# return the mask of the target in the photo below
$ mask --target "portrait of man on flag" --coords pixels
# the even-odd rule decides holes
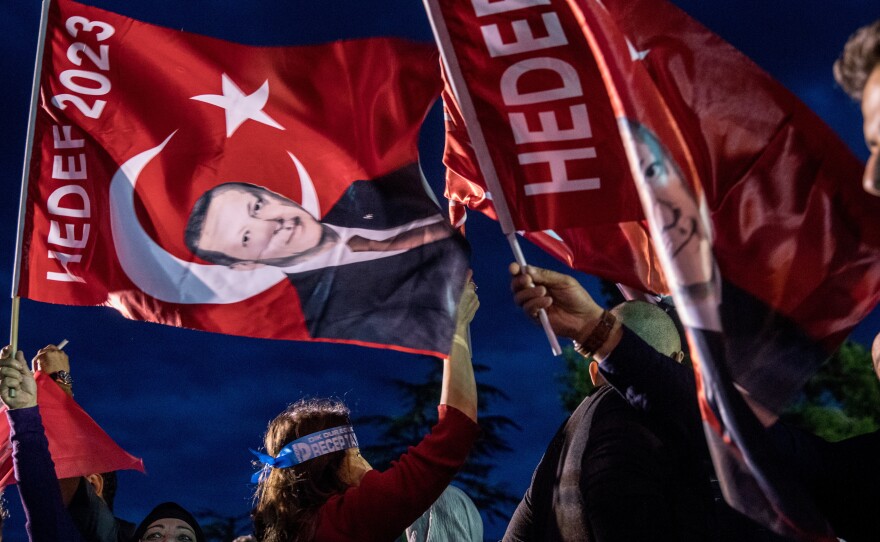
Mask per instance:
[[[282,270],[296,289],[311,337],[357,339],[379,343],[391,340],[397,327],[418,316],[410,301],[416,298],[422,308],[442,315],[452,297],[437,285],[443,283],[443,276],[459,276],[467,267],[460,236],[456,235],[421,187],[419,167],[412,165],[372,181],[355,181],[324,216],[315,216],[291,199],[263,187],[247,183],[223,183],[201,194],[188,218],[185,241],[193,254],[211,263],[228,266],[232,271],[244,271],[269,266]],[[365,282],[373,286],[364,289]]]
[[[27,187],[26,233],[17,295],[51,303],[112,306],[130,318],[228,334],[277,339],[334,341],[445,356],[453,330],[455,309],[467,267],[467,244],[447,223],[418,165],[418,130],[441,89],[438,53],[433,45],[392,38],[371,38],[302,46],[255,47],[155,26],[90,6],[64,0],[51,5],[41,81],[43,99],[36,117],[34,157]]]

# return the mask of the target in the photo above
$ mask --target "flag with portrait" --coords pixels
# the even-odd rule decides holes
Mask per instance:
[[[542,0],[531,2],[432,2],[449,47],[445,47],[448,195],[465,206],[495,216],[502,198],[518,230],[573,267],[648,293],[672,294],[685,324],[698,372],[698,392],[707,438],[726,497],[735,508],[784,534],[803,539],[828,539],[830,528],[798,480],[789,477],[765,439],[763,428],[739,392],[745,391],[757,411],[777,414],[789,403],[821,362],[880,300],[880,239],[875,221],[880,205],[860,195],[860,162],[812,112],[736,50],[665,1]],[[549,157],[547,146],[594,149],[590,156],[548,162],[542,170],[544,186],[560,198],[549,207],[524,190],[535,179],[525,170],[535,152]],[[495,156],[503,193],[490,190],[472,136],[471,122],[477,123]],[[595,180],[591,194],[599,197],[601,186],[615,189],[588,204],[570,196],[566,182],[582,179],[579,168],[591,168]],[[636,191],[638,204],[626,199],[627,213],[612,213],[629,189]],[[586,103],[587,116],[579,119],[574,99]],[[465,122],[468,104],[477,112]],[[515,101],[523,93],[537,99]],[[569,213],[554,213],[570,203]]]
[[[433,45],[380,37],[292,47],[255,47],[156,26],[69,0],[59,0],[50,6],[25,207],[20,280],[15,294],[50,303],[112,306],[126,317],[215,332],[265,338],[345,342],[441,355],[449,351],[456,303],[467,266],[465,245],[450,229],[418,167],[417,143],[420,125],[440,90],[437,53]]]

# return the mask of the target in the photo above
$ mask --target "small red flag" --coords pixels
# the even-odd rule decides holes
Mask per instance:
[[[116,444],[87,413],[50,378],[38,370],[35,375],[39,408],[56,473],[56,478],[62,479],[121,470],[136,470],[144,473],[144,465],[141,459],[131,455]],[[16,483],[13,469],[12,450],[9,438],[10,428],[5,412],[7,408],[4,404],[0,409],[0,442],[5,442],[0,458],[0,488]]]

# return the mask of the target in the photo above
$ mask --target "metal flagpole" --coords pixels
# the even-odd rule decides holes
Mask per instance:
[[[462,75],[441,10],[436,0],[423,0],[453,92],[460,106],[467,130],[474,148],[479,166],[488,187],[493,196],[492,201],[502,229],[511,247],[516,261],[524,271],[527,264],[518,241],[514,224],[505,200],[503,191],[490,155],[484,135],[479,125],[474,106],[467,88],[463,81]],[[554,355],[561,355],[562,350],[544,309],[540,309],[539,318],[547,337]]]
[[[42,63],[45,47],[45,41],[47,32],[48,14],[51,0],[43,0],[35,63],[29,114],[23,167],[18,220],[18,227],[12,281],[12,297],[10,331],[11,356],[14,356],[17,349],[20,299],[17,295],[20,281],[22,249],[30,167],[33,150],[35,122],[38,105]],[[10,396],[14,397],[15,389],[10,389]]]

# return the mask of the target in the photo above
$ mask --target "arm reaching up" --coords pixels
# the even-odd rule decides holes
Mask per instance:
[[[476,294],[476,286],[470,279],[470,273],[460,300],[456,320],[456,327],[449,357],[443,361],[443,373],[440,403],[456,408],[473,420],[477,421],[477,391],[471,359],[470,345],[468,340],[469,326],[479,306],[479,301]]]

